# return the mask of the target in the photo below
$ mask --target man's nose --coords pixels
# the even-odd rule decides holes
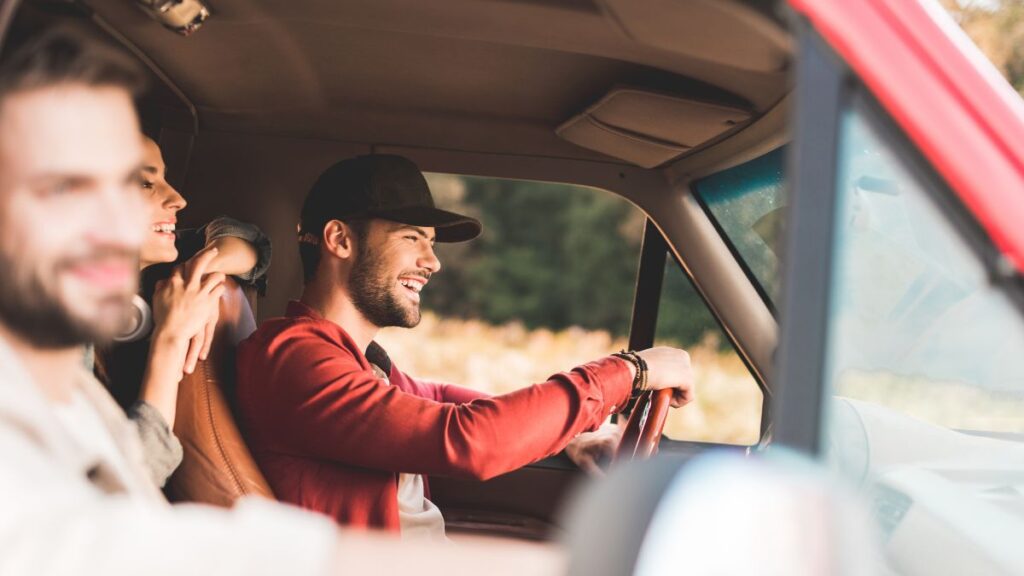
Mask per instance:
[[[436,273],[441,269],[441,264],[436,254],[432,245],[428,244],[424,254],[419,258],[418,265],[422,268],[429,270],[431,274]]]

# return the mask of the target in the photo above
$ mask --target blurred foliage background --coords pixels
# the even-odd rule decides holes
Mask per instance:
[[[426,175],[438,206],[475,216],[484,223],[483,235],[473,242],[435,247],[443,267],[423,293],[424,322],[412,330],[386,329],[377,338],[401,368],[420,377],[456,383],[495,394],[506,393],[626,347],[645,219],[641,211],[624,199],[607,191],[571,185],[438,174]],[[759,388],[676,262],[667,259],[656,341],[660,345],[682,346],[689,350],[703,390],[694,405],[671,413],[665,431],[670,438],[749,445],[758,441],[762,399]]]
[[[1020,94],[1024,95],[1024,0],[941,0],[942,4],[973,41]]]
[[[459,245],[438,245],[443,271],[432,279],[423,307],[441,316],[480,320],[495,325],[516,321],[531,329],[563,330],[570,327],[606,331],[616,338],[628,335],[645,216],[626,200],[603,190],[557,184],[430,174],[430,184],[439,205],[476,216],[484,223],[484,233],[476,241]],[[659,319],[662,336],[684,346],[702,341],[709,326],[716,324],[683,275],[668,275],[666,290],[677,296],[667,301]]]

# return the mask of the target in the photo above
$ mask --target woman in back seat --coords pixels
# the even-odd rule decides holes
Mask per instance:
[[[225,274],[262,289],[271,254],[269,240],[256,226],[221,217],[195,230],[176,230],[177,213],[187,205],[186,201],[165,179],[165,167],[159,147],[153,140],[146,138],[146,155],[140,179],[141,191],[149,208],[152,228],[142,246],[140,257],[142,276],[140,295],[136,298],[133,322],[113,346],[96,352],[95,371],[137,426],[145,448],[147,463],[155,483],[161,487],[182,459],[182,447],[173,434],[178,385],[185,372],[191,373],[208,352],[217,318],[219,298]]]

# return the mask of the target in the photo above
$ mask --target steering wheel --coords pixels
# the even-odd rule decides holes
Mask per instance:
[[[672,396],[672,389],[664,389],[656,391],[649,391],[641,393],[636,402],[628,421],[617,449],[615,457],[615,461],[627,461],[637,459],[646,459],[657,453],[657,449],[667,417]]]

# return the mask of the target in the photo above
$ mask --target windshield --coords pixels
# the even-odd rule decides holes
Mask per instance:
[[[936,202],[937,195],[867,119],[867,108],[852,108],[841,120],[832,288],[827,337],[827,380],[837,397],[829,404],[825,442],[833,463],[868,490],[874,502],[892,566],[901,574],[945,574],[953,564],[971,573],[1004,574],[1022,566],[1018,543],[1008,535],[1024,533],[1024,324],[1021,310],[991,278],[964,234],[967,223],[954,224]]]
[[[1018,308],[994,285],[977,257],[912,176],[871,127],[852,112],[845,120],[840,165],[840,200],[831,319],[831,370],[837,392],[878,402],[947,428],[978,432],[1024,433],[1024,328]]]

